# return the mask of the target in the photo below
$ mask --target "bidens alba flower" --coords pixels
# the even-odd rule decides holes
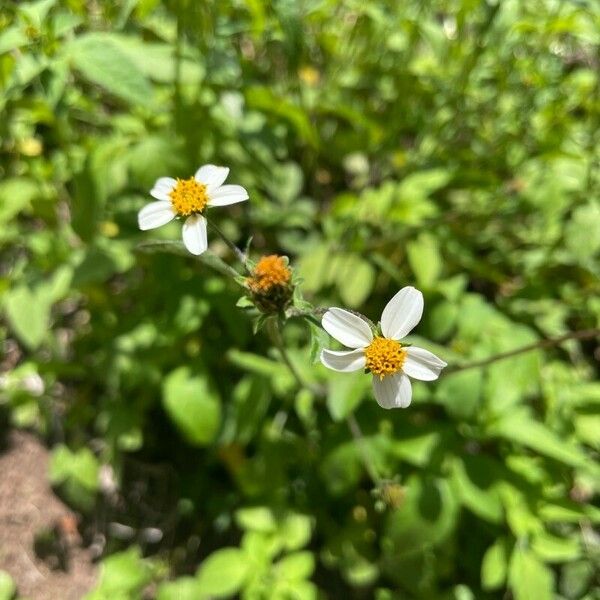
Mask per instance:
[[[288,265],[287,257],[275,255],[263,256],[253,268],[250,276],[245,279],[246,286],[256,307],[266,314],[273,314],[285,309],[290,303],[293,293],[292,272]]]
[[[418,347],[405,345],[400,342],[419,322],[422,316],[424,304],[422,293],[412,287],[404,287],[387,304],[382,314],[380,324],[382,335],[374,335],[370,325],[362,318],[346,310],[333,307],[327,310],[322,319],[322,327],[334,338],[352,351],[341,351],[323,350],[321,354],[321,362],[330,369],[341,372],[348,372],[364,369],[373,375],[374,396],[381,407],[388,409],[409,407],[411,401],[412,391],[409,377],[425,381],[437,380],[441,371],[447,364],[429,351]]]
[[[186,179],[176,179],[168,177],[159,178],[155,183],[150,193],[158,201],[152,202],[141,209],[138,215],[139,229],[148,230],[165,225],[176,217],[185,217],[182,235],[185,246],[193,255],[201,255],[207,248],[207,223],[204,213],[207,207],[224,206],[244,201],[249,197],[247,191],[240,185],[223,185],[229,173],[229,169],[209,164],[199,168],[193,177]]]

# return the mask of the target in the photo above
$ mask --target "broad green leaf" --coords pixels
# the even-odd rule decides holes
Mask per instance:
[[[221,421],[221,402],[219,397],[211,388],[206,377],[192,376],[188,367],[181,367],[168,375],[163,384],[162,400],[164,409],[188,443],[197,446],[204,446],[210,444],[215,438],[219,430]]]
[[[250,566],[249,557],[241,550],[237,548],[223,548],[213,553],[202,562],[197,575],[198,587],[202,598],[228,598],[238,593],[250,572]]]
[[[509,584],[516,600],[553,600],[554,596],[554,580],[552,572],[528,550],[517,546],[513,552],[510,562],[509,573]]]
[[[276,519],[270,508],[261,506],[251,507],[238,509],[235,514],[235,518],[238,526],[246,530],[265,532],[274,532],[277,527]]]
[[[581,556],[582,549],[578,539],[573,537],[558,537],[550,534],[544,531],[537,534],[533,537],[531,544],[531,548],[538,558],[547,563],[562,563],[575,560]]]
[[[293,580],[306,579],[312,575],[315,565],[315,559],[313,553],[306,551],[292,553],[286,556],[277,562],[274,567],[276,577],[287,580]]]
[[[432,288],[440,276],[442,269],[442,260],[438,243],[435,237],[430,234],[422,233],[418,238],[408,243],[407,250],[409,263],[418,283],[421,288],[428,289]]]
[[[111,38],[110,34],[99,32],[94,32],[81,35],[69,43],[65,48],[71,62],[78,72],[91,82],[100,86],[110,93],[124,101],[133,105],[149,106],[152,102],[153,90],[148,81],[138,68]]]
[[[565,464],[575,467],[587,466],[588,461],[580,449],[572,444],[561,439],[543,424],[532,419],[526,411],[512,411],[494,423],[490,428],[490,435],[504,438],[522,445]]]
[[[472,369],[461,371],[444,376],[438,385],[435,394],[436,400],[443,405],[451,416],[457,419],[463,419],[467,420],[474,419],[477,415],[481,402],[483,375],[481,369]]]
[[[453,480],[460,502],[481,518],[494,523],[502,523],[504,512],[501,498],[496,484],[500,469],[492,460],[482,456],[467,456],[455,459],[452,470]]]
[[[353,412],[363,399],[370,388],[371,384],[369,379],[361,371],[354,373],[336,373],[330,376],[328,380],[327,406],[331,416],[336,422],[344,419]]]
[[[336,266],[336,285],[338,289],[342,300],[344,304],[352,308],[359,308],[371,294],[375,282],[376,274],[374,269],[369,262],[354,255],[344,255]]]
[[[481,580],[482,588],[487,591],[498,589],[504,585],[506,578],[508,568],[509,552],[508,542],[505,538],[501,538],[488,548],[482,560],[481,573]]]
[[[408,555],[434,547],[448,538],[454,531],[459,510],[458,502],[454,495],[450,485],[446,480],[431,477],[425,478],[413,475],[406,482],[406,496],[400,509],[389,514],[386,519],[386,553],[392,553],[397,556]]]
[[[100,572],[100,580],[95,590],[86,596],[84,600],[110,600],[115,597],[120,599],[141,597],[141,591],[145,585],[149,583],[152,574],[150,566],[142,559],[140,550],[136,547],[132,547],[127,550],[111,555],[103,560]]]
[[[442,437],[439,431],[429,431],[422,432],[418,430],[414,430],[409,432],[402,432],[393,442],[391,448],[391,452],[402,461],[422,468],[429,464],[433,454],[440,444]]]
[[[31,207],[31,202],[37,198],[40,194],[40,186],[32,179],[25,177],[15,177],[6,179],[0,182],[0,223],[7,223],[22,211]]]
[[[582,598],[592,582],[596,571],[593,563],[588,560],[580,560],[582,561],[571,562],[564,565],[562,569],[562,574],[559,585],[561,594],[569,599],[577,599]],[[593,596],[585,596],[592,600]]]
[[[312,530],[312,520],[310,516],[289,512],[280,523],[279,528],[279,533],[282,539],[284,547],[288,550],[296,550],[305,546],[310,541]]]
[[[306,112],[287,98],[278,96],[270,88],[254,86],[247,89],[245,93],[247,102],[250,107],[256,110],[260,110],[266,113],[287,121],[294,129],[302,141],[313,147],[317,147],[319,138],[315,129]]]
[[[51,303],[41,289],[32,290],[24,286],[20,286],[10,291],[4,298],[4,306],[7,317],[13,330],[23,343],[31,349],[36,349],[44,340],[48,334]]]
[[[29,40],[22,28],[18,26],[10,26],[0,33],[0,55],[14,50],[29,43]]]
[[[161,583],[157,589],[156,596],[156,600],[198,600],[201,596],[200,585],[196,577],[181,577],[174,581]]]
[[[596,201],[580,206],[574,210],[571,219],[567,225],[565,234],[567,247],[577,261],[584,264],[594,256],[600,249],[600,204]]]

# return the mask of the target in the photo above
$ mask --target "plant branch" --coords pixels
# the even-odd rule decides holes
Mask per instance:
[[[514,356],[536,350],[555,346],[572,339],[584,340],[596,337],[600,337],[600,328],[575,331],[553,338],[549,338],[508,351],[480,360],[449,367],[443,371],[444,375],[475,368],[479,368],[487,366],[498,361],[513,357]]]
[[[318,397],[323,398],[324,396],[324,390],[320,387],[306,381],[304,379],[291,360],[286,350],[282,335],[280,321],[275,318],[266,321],[266,328],[269,334],[271,340],[279,352],[284,363],[300,387],[307,389],[313,393]]]
[[[358,422],[352,413],[346,420],[347,424],[356,444],[365,468],[375,486],[380,486],[382,480],[370,459],[369,453],[363,433]]]
[[[236,257],[240,262],[246,271],[246,272],[250,272],[247,265],[247,258],[243,251],[241,250],[232,242],[229,239],[221,230],[211,219],[207,219],[208,223],[215,232],[225,243],[232,251]]]

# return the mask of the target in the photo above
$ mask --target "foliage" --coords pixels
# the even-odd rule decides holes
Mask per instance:
[[[218,226],[256,259],[275,252],[289,256],[305,296],[320,306],[343,305],[374,316],[403,285],[414,284],[426,294],[426,315],[414,338],[456,367],[547,338],[600,325],[600,126],[599,83],[600,11],[595,3],[543,0],[394,2],[225,0],[217,3],[144,0],[86,3],[81,0],[6,1],[0,21],[1,141],[0,222],[0,326],[4,339],[0,407],[17,426],[35,427],[55,445],[50,475],[57,486],[108,538],[101,581],[88,598],[138,598],[154,592],[159,600],[211,597],[275,598],[503,598],[508,588],[515,599],[592,598],[598,581],[600,391],[597,340],[573,341],[466,370],[448,371],[436,385],[416,385],[414,403],[405,411],[384,412],[374,403],[367,376],[330,373],[310,359],[327,338],[300,319],[288,319],[283,335],[293,367],[307,384],[301,386],[252,315],[237,306],[241,288],[227,276],[234,259],[219,238],[211,238],[210,254],[198,260],[180,252],[178,224],[147,233],[137,230],[136,215],[156,177],[188,176],[202,163],[226,164],[250,193],[250,202],[216,213]]]

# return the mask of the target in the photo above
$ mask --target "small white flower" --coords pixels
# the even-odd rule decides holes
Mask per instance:
[[[381,316],[381,328],[382,336],[374,336],[370,325],[362,318],[346,310],[333,307],[327,310],[322,319],[322,326],[333,338],[352,350],[346,351],[321,350],[321,362],[327,367],[338,372],[349,372],[366,368],[373,376],[373,386],[376,399],[380,406],[387,409],[408,407],[411,403],[412,391],[409,377],[425,381],[437,380],[441,371],[447,364],[429,351],[415,346],[405,346],[399,342],[419,323],[422,316],[424,303],[422,293],[413,287],[404,287],[387,304]]]
[[[184,180],[167,177],[158,178],[149,194],[159,201],[149,203],[138,212],[139,229],[146,230],[157,228],[168,223],[176,217],[186,217],[183,227],[182,235],[185,246],[193,255],[201,255],[207,248],[207,222],[203,214],[207,207],[229,205],[247,200],[249,196],[245,189],[238,185],[223,185],[229,173],[229,169],[209,164],[199,168],[193,177]]]

